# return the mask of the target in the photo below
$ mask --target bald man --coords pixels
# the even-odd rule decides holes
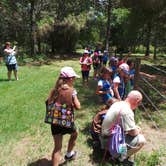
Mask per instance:
[[[116,120],[119,113],[120,111],[121,117],[121,121],[123,129],[125,133],[125,140],[128,146],[127,149],[127,157],[129,157],[140,150],[142,148],[146,141],[144,137],[141,132],[141,129],[135,124],[134,115],[134,111],[142,101],[142,95],[139,91],[135,90],[132,90],[124,101],[120,101],[113,104],[109,109],[102,124],[102,134],[103,138],[107,139],[107,137],[111,135],[110,130],[110,128]],[[129,162],[131,161],[126,160]]]

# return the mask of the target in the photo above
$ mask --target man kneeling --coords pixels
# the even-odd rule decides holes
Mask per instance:
[[[142,136],[141,128],[137,126],[136,126],[134,118],[134,112],[133,112],[138,106],[142,100],[142,95],[139,91],[135,90],[134,90],[130,92],[127,97],[124,101],[120,101],[113,104],[109,109],[103,121],[102,126],[102,135],[103,141],[101,142],[109,142],[107,141],[109,137],[110,135],[111,137],[111,132],[110,128],[115,122],[120,112],[120,122],[124,132],[125,132],[125,141],[127,145],[127,159],[125,159],[123,163],[127,165],[134,165],[134,162],[130,161],[129,160],[128,158],[132,155],[137,152],[142,148],[146,141],[143,135]]]

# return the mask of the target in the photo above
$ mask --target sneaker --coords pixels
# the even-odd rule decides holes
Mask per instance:
[[[128,160],[130,159],[125,159],[122,163],[123,166],[135,166],[135,165],[134,161]]]
[[[74,150],[74,154],[69,157],[66,155],[65,156],[65,160],[74,160],[76,157],[77,152],[75,151]]]

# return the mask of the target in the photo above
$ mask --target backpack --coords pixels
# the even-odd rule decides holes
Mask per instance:
[[[46,108],[45,123],[47,123],[55,125],[62,126],[60,127],[72,128],[72,127],[74,123],[74,111],[73,107],[72,100],[73,89],[71,88],[63,89],[62,87],[59,91],[58,95],[55,99],[49,103],[48,104],[48,99],[46,102]]]
[[[127,153],[127,147],[125,143],[125,137],[123,129],[119,123],[120,121],[120,111],[119,113],[115,123],[114,124],[111,128],[110,131],[111,129],[111,135],[108,140],[108,150],[113,159],[115,159],[119,157],[123,154],[123,155]]]

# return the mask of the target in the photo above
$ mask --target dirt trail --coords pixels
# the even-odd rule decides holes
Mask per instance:
[[[142,128],[143,133],[147,141],[146,145],[144,146],[143,150],[147,152],[152,152],[152,150],[158,150],[162,147],[166,147],[166,129],[160,129],[158,130],[151,127],[150,126],[149,124],[143,123]]]

